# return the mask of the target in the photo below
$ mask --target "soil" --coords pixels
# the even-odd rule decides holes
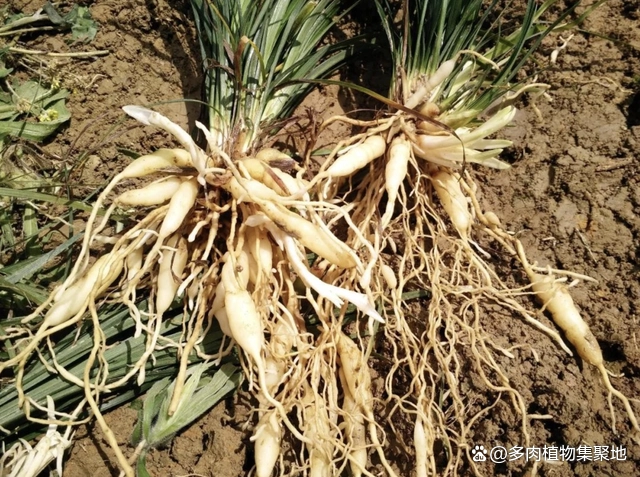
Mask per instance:
[[[610,0],[595,11],[582,26],[585,33],[576,33],[553,65],[549,55],[561,42],[557,34],[546,40],[536,59],[544,71],[538,79],[551,85],[547,97],[521,106],[513,127],[504,134],[516,144],[503,156],[514,166],[505,172],[473,168],[486,209],[495,211],[507,229],[519,235],[531,260],[556,268],[566,269],[595,278],[597,283],[580,283],[571,293],[601,346],[614,385],[627,396],[640,398],[640,175],[640,6],[636,1]],[[101,27],[95,40],[86,48],[111,50],[107,57],[58,65],[58,73],[74,89],[68,103],[73,119],[44,149],[62,160],[72,160],[81,151],[93,150],[98,159],[87,162],[80,179],[88,185],[104,181],[123,159],[122,148],[142,153],[171,143],[166,135],[150,128],[133,127],[105,140],[108,127],[120,119],[121,106],[201,97],[201,60],[187,0],[105,0],[91,5],[91,13]],[[632,441],[629,420],[619,400],[614,399],[617,434],[612,431],[606,392],[598,371],[575,356],[568,356],[546,336],[518,320],[499,316],[483,327],[497,342],[523,345],[500,363],[513,385],[523,396],[530,414],[548,415],[548,419],[531,420],[531,446],[613,446],[626,448],[626,460],[551,463],[538,466],[538,476],[640,476],[640,446]],[[147,464],[153,476],[195,475],[228,477],[248,474],[252,466],[251,431],[242,428],[248,408],[242,394],[222,403],[163,448],[152,451]],[[65,468],[65,477],[118,475],[112,454],[97,425],[79,429]],[[524,445],[507,399],[475,425],[474,443],[486,447]],[[356,106],[331,87],[314,92],[304,104],[322,118]],[[120,444],[127,446],[137,413],[127,405],[105,416]],[[195,103],[173,102],[156,108],[183,126],[191,129],[200,112]],[[507,464],[481,463],[477,468],[485,475],[531,475],[523,461]],[[55,35],[41,35],[27,41],[29,47],[64,51],[71,48]],[[13,8],[33,12],[40,2],[12,1]],[[332,134],[337,138],[349,131],[335,130]],[[541,321],[553,327],[548,317],[540,316]]]

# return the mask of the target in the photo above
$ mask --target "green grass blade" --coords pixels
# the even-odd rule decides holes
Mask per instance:
[[[226,363],[210,377],[205,377],[213,364],[202,363],[191,368],[188,372],[188,377],[183,388],[179,404],[173,415],[168,416],[168,410],[175,386],[175,382],[167,387],[166,382],[156,383],[150,392],[151,400],[147,397],[144,402],[142,416],[147,421],[142,423],[143,435],[149,447],[164,443],[182,429],[190,424],[239,386],[240,380],[240,375],[236,366]]]
[[[67,199],[49,194],[37,192],[29,190],[0,187],[0,197],[13,197],[13,198],[30,200],[47,202],[53,204],[66,206],[71,208],[88,212],[92,211],[92,206],[80,201],[72,200]],[[103,216],[104,210],[100,210],[98,213]]]
[[[30,278],[35,274],[43,269],[48,262],[70,249],[72,245],[82,238],[84,234],[80,233],[73,236],[49,252],[24,260],[18,262],[0,269],[0,274],[5,275],[6,281],[12,284],[16,284],[22,280]]]
[[[109,348],[104,353],[104,358],[109,364],[109,382],[113,382],[123,377],[129,369],[142,355],[146,348],[146,336],[133,337],[135,323],[126,307],[120,306],[106,307],[101,313],[101,325]],[[51,395],[56,403],[56,409],[61,411],[70,410],[84,397],[84,389],[70,383],[57,374],[52,374],[35,356],[30,362],[24,376],[23,387],[27,396],[39,403],[45,403],[47,395]],[[140,395],[149,389],[154,382],[175,375],[179,361],[174,348],[165,348],[154,352],[154,360],[149,360],[146,364],[146,378],[143,386],[131,385],[120,389],[114,393],[102,396],[101,410],[111,409]],[[75,327],[56,342],[55,347],[57,362],[75,376],[81,377],[85,366],[86,360],[93,346],[91,324],[88,320],[78,334]],[[0,425],[13,431],[12,435],[6,438],[6,442],[21,436],[26,436],[37,430],[39,426],[32,424],[27,421],[23,412],[17,405],[17,392],[13,386],[5,386],[0,392]],[[182,334],[182,315],[178,315],[171,319],[167,318],[162,324],[160,332],[162,336],[175,341],[179,340]],[[219,330],[213,329],[205,338],[201,346],[205,353],[214,354],[218,351],[223,336]],[[52,360],[46,348],[42,353],[46,360]],[[138,306],[143,313],[146,309],[146,303],[144,302]],[[200,361],[194,353],[193,359],[195,364]]]
[[[36,305],[39,305],[47,299],[48,294],[45,290],[33,285],[25,284],[15,284],[10,282],[0,275],[0,291],[5,291],[11,294],[26,298],[30,302]]]

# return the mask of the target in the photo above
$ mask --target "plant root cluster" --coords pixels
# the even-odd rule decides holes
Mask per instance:
[[[490,255],[473,240],[479,231],[488,234],[531,275],[532,270],[517,239],[504,231],[494,213],[481,210],[472,176],[461,167],[465,158],[494,157],[504,142],[485,139],[495,126],[451,132],[402,112],[374,122],[360,123],[365,132],[339,144],[315,176],[305,177],[307,170],[276,150],[263,149],[248,157],[235,157],[211,144],[207,154],[157,118],[153,121],[176,135],[183,148],[157,151],[140,158],[115,177],[99,197],[87,225],[82,249],[71,275],[22,326],[9,331],[16,346],[14,357],[0,366],[14,369],[21,407],[31,402],[20,386],[31,358],[58,332],[76,325],[88,315],[92,323],[94,346],[81,378],[73,375],[54,360],[49,365],[85,393],[86,404],[104,432],[125,475],[135,473],[99,411],[100,398],[134,380],[144,383],[146,364],[158,349],[173,348],[180,363],[170,413],[178,407],[191,356],[220,361],[238,344],[248,385],[256,400],[253,436],[257,477],[269,477],[277,466],[279,475],[340,475],[347,466],[353,475],[405,475],[410,469],[397,467],[399,454],[413,454],[416,476],[454,475],[465,465],[477,470],[470,454],[475,425],[504,399],[511,405],[520,424],[524,445],[530,445],[529,420],[546,417],[527,414],[527,402],[509,380],[504,364],[523,343],[507,344],[487,331],[490,320],[519,318],[546,334],[570,354],[559,332],[537,320],[530,295],[541,296],[532,286],[516,286],[490,265]],[[121,379],[110,380],[99,310],[105,301],[125,304],[136,323],[135,334],[146,336],[146,351]],[[176,300],[184,307],[183,335],[176,342],[159,333]],[[200,344],[215,325],[229,338],[216,354],[206,356]],[[133,207],[131,226],[116,234],[109,226],[113,211]],[[153,176],[154,195],[144,188],[114,195],[115,186],[126,187],[130,178]],[[629,400],[612,387],[602,362],[591,362],[600,369],[610,394],[622,399],[635,431],[639,428]],[[412,440],[396,427],[401,423],[413,426]],[[148,311],[137,307],[143,293],[150,296]],[[495,397],[495,402],[478,404],[478,393]],[[500,125],[511,118],[512,110],[498,112]],[[422,309],[416,313],[411,300],[419,295]],[[367,166],[368,174],[354,176]],[[475,394],[469,391],[472,374]],[[57,424],[78,424],[68,419]]]

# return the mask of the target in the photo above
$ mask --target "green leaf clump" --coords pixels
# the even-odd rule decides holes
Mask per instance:
[[[65,102],[70,93],[64,89],[46,88],[36,81],[29,80],[13,86],[9,92],[0,92],[0,137],[9,136],[35,141],[42,141],[52,134],[64,123],[70,119],[70,113],[67,109]]]
[[[179,404],[173,415],[167,414],[175,386],[175,381],[170,383],[171,378],[167,377],[155,383],[149,390],[139,411],[138,420],[132,434],[132,441],[140,450],[136,471],[138,476],[145,476],[149,475],[146,469],[146,454],[149,449],[164,444],[172,438],[182,429],[188,426],[210,409],[221,400],[238,388],[241,379],[237,368],[233,365],[228,363],[224,365],[212,375],[207,374],[214,364],[202,363],[191,367],[188,371],[188,378],[183,389]]]
[[[43,8],[52,23],[62,29],[70,29],[72,34],[72,38],[74,42],[88,42],[93,40],[97,33],[97,24],[92,18],[88,7],[81,6],[74,4],[69,12],[62,16],[55,8],[51,2],[47,2]]]
[[[356,40],[350,40],[329,44],[322,43],[339,18],[345,14],[338,0],[320,0],[312,2],[304,0],[240,0],[231,2],[223,0],[191,0],[203,58],[209,113],[209,127],[213,135],[218,137],[220,147],[228,147],[234,140],[238,151],[245,152],[254,147],[262,132],[269,125],[288,119],[295,109],[312,87],[311,81],[330,76],[352,53]]]

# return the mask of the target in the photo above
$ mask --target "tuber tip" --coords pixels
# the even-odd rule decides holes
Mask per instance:
[[[133,118],[145,125],[152,125],[149,121],[149,117],[154,113],[152,110],[139,106],[133,105],[122,106],[123,111],[128,115]]]

